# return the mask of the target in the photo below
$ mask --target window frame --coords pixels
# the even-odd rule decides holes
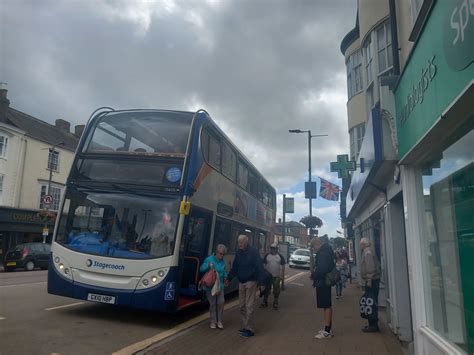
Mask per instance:
[[[7,159],[7,154],[9,137],[8,136],[4,134],[0,134],[0,149],[1,147],[0,154],[0,158]]]
[[[377,76],[382,76],[387,72],[393,69],[393,61],[392,48],[390,20],[389,20],[376,27],[373,32],[375,33],[376,40],[377,68]],[[380,53],[385,50],[384,59],[384,63],[385,67],[382,71],[381,69]],[[383,32],[383,47],[379,47],[380,43],[379,42],[379,35],[381,29]]]
[[[48,151],[48,157],[47,170],[51,170],[55,172],[59,172],[60,164],[60,151],[54,148],[49,148]],[[56,153],[57,158],[56,167],[53,167],[53,158],[55,154]]]
[[[0,205],[4,204],[3,203],[3,193],[4,187],[3,189],[5,182],[5,176],[4,174],[0,174]]]
[[[52,183],[51,187],[51,191],[48,191],[48,183],[42,183],[40,184],[40,188],[39,209],[41,210],[45,210],[46,208],[43,202],[42,201],[42,197],[48,194],[52,196],[53,196],[53,202],[49,208],[47,209],[50,211],[59,211],[60,206],[62,197],[63,196],[64,188],[63,186],[53,185]],[[59,197],[57,196],[58,194],[54,192],[53,188],[54,189],[59,190]]]
[[[349,99],[356,95],[364,90],[364,81],[362,68],[362,64],[363,58],[361,49],[356,49],[348,58],[346,62],[347,74],[348,97]]]

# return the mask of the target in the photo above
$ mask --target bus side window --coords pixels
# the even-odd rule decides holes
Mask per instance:
[[[224,244],[227,249],[227,253],[234,253],[235,251],[233,244],[232,246],[231,224],[230,222],[218,221],[216,223],[215,230],[212,253],[213,251],[214,253],[218,244]]]

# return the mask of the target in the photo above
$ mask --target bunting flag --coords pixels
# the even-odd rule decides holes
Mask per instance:
[[[320,197],[321,197],[328,200],[334,201],[338,201],[339,199],[339,193],[341,190],[338,186],[324,179],[320,178]]]

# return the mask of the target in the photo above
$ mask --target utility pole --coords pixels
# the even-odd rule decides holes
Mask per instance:
[[[286,227],[285,222],[286,216],[286,194],[283,194],[283,234],[282,232],[283,243],[287,242],[286,241]]]

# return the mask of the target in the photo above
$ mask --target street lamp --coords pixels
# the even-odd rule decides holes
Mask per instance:
[[[307,133],[308,135],[308,174],[309,172],[308,180],[310,186],[311,184],[311,138],[315,137],[319,137],[328,136],[327,134],[312,135],[310,130],[309,130],[292,129],[288,131],[291,133]],[[312,197],[310,192],[309,201],[309,215],[312,216]]]

